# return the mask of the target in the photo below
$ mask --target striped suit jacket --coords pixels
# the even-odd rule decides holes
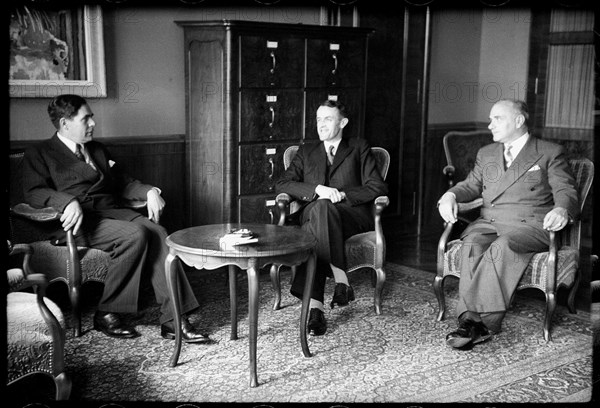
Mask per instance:
[[[122,198],[130,200],[146,200],[148,191],[153,187],[129,176],[120,170],[118,163],[113,162],[109,153],[102,143],[95,141],[86,142],[86,149],[94,163],[97,171],[86,163],[78,159],[62,141],[55,135],[49,139],[37,143],[26,150],[23,160],[23,190],[26,202],[36,208],[51,207],[62,212],[70,201],[77,199],[85,212],[95,212],[104,217],[125,220],[131,220],[140,214],[122,206]]]

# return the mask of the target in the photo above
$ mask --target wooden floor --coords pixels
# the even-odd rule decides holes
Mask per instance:
[[[437,243],[439,238],[439,234],[426,233],[419,236],[412,234],[407,234],[393,237],[393,239],[386,238],[387,251],[386,254],[386,261],[412,267],[436,274],[436,259]]]
[[[419,236],[414,228],[409,229],[392,219],[388,219],[383,221],[383,228],[386,239],[386,261],[419,269],[432,273],[436,273],[436,258],[438,241],[442,231],[441,226],[436,229],[431,227],[424,229]]]

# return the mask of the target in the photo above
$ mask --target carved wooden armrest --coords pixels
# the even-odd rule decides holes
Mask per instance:
[[[444,230],[438,242],[437,251],[437,274],[441,277],[443,273],[444,269],[444,255],[446,251],[447,247],[448,240],[453,228],[454,224],[447,221],[444,225]]]
[[[32,274],[30,266],[30,260],[33,253],[33,248],[28,244],[21,243],[12,245],[8,240],[9,252],[10,257],[14,255],[24,254],[23,261],[23,268],[22,268],[24,275],[25,279]]]
[[[39,209],[33,207],[28,204],[24,203],[20,203],[11,208],[12,213],[30,220],[35,221],[43,222],[59,220],[61,215],[59,211],[51,207],[47,207]]]
[[[442,170],[442,172],[446,178],[447,182],[450,187],[454,185],[454,181],[455,167],[451,165],[446,165]]]
[[[24,254],[29,254],[29,255],[33,253],[33,251],[32,247],[28,244],[11,244],[9,240],[8,242],[9,248],[9,254],[11,255]]]
[[[285,225],[285,221],[289,211],[289,205],[292,200],[290,195],[286,193],[281,193],[277,195],[276,200],[279,211],[280,216],[279,217],[278,225],[282,226]]]
[[[455,167],[451,165],[446,165],[442,170],[442,171],[445,176],[449,178],[453,177],[455,171]]]
[[[382,211],[389,205],[389,198],[386,196],[380,196],[375,199],[374,205],[375,203],[375,214],[377,215],[381,215]]]

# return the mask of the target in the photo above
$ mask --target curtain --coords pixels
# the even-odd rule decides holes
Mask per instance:
[[[549,127],[593,129],[594,123],[593,117],[594,103],[594,44],[570,44],[566,41],[559,44],[549,46],[545,126]],[[574,10],[562,10],[554,9],[552,13],[550,24],[550,33],[557,33],[588,32],[593,31],[594,23],[594,14],[588,11]]]

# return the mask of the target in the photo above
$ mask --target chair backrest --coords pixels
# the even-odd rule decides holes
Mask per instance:
[[[371,147],[371,152],[375,159],[378,170],[383,179],[385,180],[388,172],[390,161],[390,156],[386,149],[379,147]],[[295,155],[299,148],[296,144],[292,146],[290,146],[285,150],[283,155],[284,169],[287,169],[291,163]]]
[[[569,160],[570,167],[575,180],[580,202],[580,211],[583,211],[584,205],[592,184],[594,176],[594,165],[592,161],[586,158],[574,158]],[[567,236],[564,244],[568,245],[574,248],[579,248],[580,244],[581,226],[581,221],[577,220],[567,231]]]
[[[480,148],[488,144],[493,143],[493,136],[489,130],[476,130],[474,131],[449,131],[443,138],[443,143],[447,164],[455,168],[453,179],[457,182],[465,179],[474,166],[476,158],[477,152]]]

